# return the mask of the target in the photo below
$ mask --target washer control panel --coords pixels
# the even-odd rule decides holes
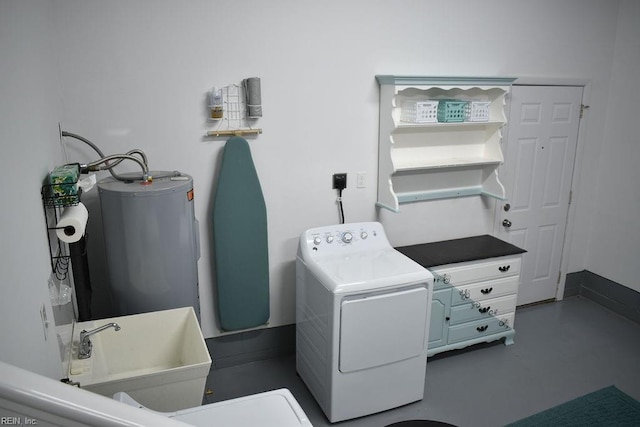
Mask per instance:
[[[380,223],[374,222],[367,222],[365,223],[357,223],[345,224],[316,228],[308,230],[303,234],[300,244],[306,246],[306,249],[317,254],[341,254],[352,251],[356,252],[381,248],[391,247]]]

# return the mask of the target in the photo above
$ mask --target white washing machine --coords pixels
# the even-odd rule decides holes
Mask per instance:
[[[430,272],[393,248],[388,241],[382,225],[376,222],[346,224],[309,229],[300,236],[296,267],[296,366],[299,374],[323,410],[330,423],[372,414],[423,399],[433,278]]]
[[[294,397],[288,389],[280,389],[209,404],[168,413],[154,411],[145,407],[123,392],[115,393],[114,399],[132,406],[154,412],[196,427],[212,426],[223,427],[259,426],[264,427],[312,427],[312,425],[304,412]]]

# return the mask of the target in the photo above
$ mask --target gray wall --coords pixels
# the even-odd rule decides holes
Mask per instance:
[[[347,172],[352,179],[344,197],[347,221],[381,220],[394,244],[407,244],[492,232],[495,205],[476,197],[408,205],[400,215],[376,210],[378,92],[374,75],[381,73],[437,75],[482,75],[581,78],[591,81],[592,110],[583,155],[598,156],[607,109],[602,100],[607,98],[618,19],[617,2],[601,1],[486,1],[481,3],[465,1],[338,2],[260,1],[219,2],[215,1],[108,2],[64,0],[56,2],[56,34],[62,66],[61,79],[64,104],[63,127],[98,141],[106,153],[121,152],[137,146],[147,151],[153,169],[181,169],[195,176],[196,214],[202,223],[202,257],[199,267],[203,330],[207,337],[219,335],[216,320],[208,218],[218,158],[224,141],[202,138],[212,126],[206,119],[206,92],[213,86],[222,86],[252,76],[261,76],[264,117],[255,124],[265,131],[250,143],[265,195],[269,221],[271,277],[271,327],[294,323],[294,260],[298,236],[307,228],[338,222],[335,191],[331,189],[331,173]],[[356,172],[367,173],[368,187],[359,190],[353,185]],[[67,145],[70,158],[92,158],[76,145]],[[580,270],[586,255],[581,242],[572,257]],[[593,182],[593,170],[587,169],[583,178]],[[584,195],[591,200],[592,190]]]
[[[640,230],[631,221],[639,215],[637,173],[631,171],[638,158],[637,120],[629,119],[639,96],[633,71],[638,69],[637,3],[632,0],[505,1],[327,1],[323,2],[178,0],[116,2],[67,0],[13,2],[1,0],[2,96],[0,101],[3,175],[6,181],[21,177],[21,213],[17,218],[6,209],[2,214],[3,256],[2,337],[18,343],[18,347],[1,350],[2,359],[52,374],[52,364],[39,364],[39,357],[17,348],[23,345],[44,355],[53,353],[51,341],[43,341],[38,308],[45,301],[49,262],[38,190],[45,173],[60,161],[56,124],[94,140],[108,154],[140,148],[148,154],[152,169],[179,169],[194,175],[196,216],[201,220],[202,259],[198,262],[204,336],[218,336],[208,219],[217,163],[223,142],[202,137],[213,125],[206,120],[206,93],[211,87],[237,83],[248,76],[261,76],[264,117],[255,124],[265,132],[250,142],[267,203],[270,241],[272,327],[294,323],[294,260],[298,237],[304,229],[338,222],[331,173],[348,172],[351,181],[343,196],[347,221],[382,220],[393,244],[402,245],[492,232],[495,205],[474,197],[409,205],[399,214],[376,210],[378,94],[374,74],[468,75],[588,80],[589,120],[581,137],[576,174],[577,186],[569,231],[569,272],[590,269],[637,291],[640,266],[619,253],[638,254]],[[67,161],[90,161],[96,155],[78,143],[67,141],[64,146]],[[354,184],[356,172],[367,173],[367,188],[357,189]],[[15,332],[9,325],[18,321],[30,326],[28,334]],[[96,286],[104,286],[103,274],[95,274]],[[92,219],[99,217],[94,205],[90,206]]]
[[[58,126],[62,113],[60,101],[60,87],[53,35],[53,6],[48,2],[1,0],[0,5],[0,140],[2,150],[0,165],[4,194],[0,218],[2,254],[0,258],[1,283],[0,310],[0,360],[47,376],[60,378],[62,371],[55,329],[53,309],[50,302],[47,283],[51,270],[43,207],[40,197],[40,188],[49,170],[62,162]],[[46,340],[40,313],[42,306],[51,325]]]
[[[579,270],[578,264],[598,275],[640,292],[640,227],[637,222],[640,217],[640,125],[639,117],[640,87],[635,83],[640,69],[640,27],[637,20],[640,15],[640,2],[636,1],[621,1],[609,83],[609,92],[606,103],[606,118],[603,140],[595,147],[598,154],[587,169],[582,172],[588,184],[583,187],[579,198],[580,215],[585,221],[585,228],[578,229],[579,233],[587,235],[586,254],[581,262],[573,263],[574,271]],[[592,104],[604,103],[604,100],[593,99]],[[581,240],[575,238],[576,243],[580,244]],[[588,128],[592,129],[591,121]]]

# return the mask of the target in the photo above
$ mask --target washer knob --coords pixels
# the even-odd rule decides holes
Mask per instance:
[[[320,237],[316,237],[313,239],[313,243],[316,245],[319,245],[322,241]]]
[[[351,243],[353,236],[351,232],[346,232],[342,234],[341,240],[345,243]]]
[[[360,237],[361,235],[361,239],[363,239],[363,240],[367,238],[368,237],[368,233],[366,231],[362,231]]]
[[[328,243],[332,243],[334,239],[335,238],[331,235],[328,235],[326,238],[326,242]]]

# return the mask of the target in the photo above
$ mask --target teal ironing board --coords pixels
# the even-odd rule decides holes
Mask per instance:
[[[246,140],[240,137],[232,137],[225,145],[214,197],[213,214],[213,234],[215,258],[215,271],[217,294],[217,305],[221,329],[227,331],[251,328],[266,324],[270,315],[269,292],[269,270],[266,208],[259,180],[253,163],[249,146]]]

